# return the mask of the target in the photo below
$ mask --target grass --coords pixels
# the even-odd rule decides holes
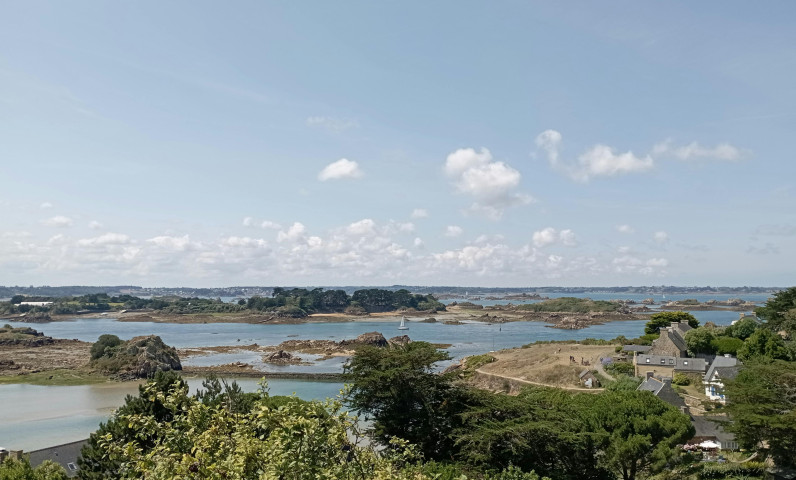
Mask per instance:
[[[22,375],[0,376],[0,384],[24,384],[48,386],[68,386],[92,384],[103,383],[108,381],[107,377],[91,371],[59,369]]]

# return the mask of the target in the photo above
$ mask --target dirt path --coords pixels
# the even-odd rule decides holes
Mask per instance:
[[[605,390],[602,388],[588,388],[554,385],[546,384],[509,376],[496,374],[482,371],[482,369],[475,369],[477,373],[499,379],[505,379],[524,384],[529,385],[554,388],[557,388],[570,391],[579,391],[592,393],[596,393]]]

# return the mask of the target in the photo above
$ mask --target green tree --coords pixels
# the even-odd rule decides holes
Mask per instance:
[[[764,321],[765,326],[776,332],[783,330],[787,332],[791,337],[796,335],[796,287],[792,287],[778,292],[768,299],[765,305],[756,309],[755,314]]]
[[[653,334],[658,333],[659,329],[667,327],[672,323],[679,322],[687,322],[692,328],[696,328],[700,325],[698,321],[692,314],[681,311],[669,311],[652,314],[645,327],[645,334]]]
[[[412,342],[403,346],[385,348],[367,347],[358,349],[344,369],[346,381],[352,384],[346,398],[350,406],[373,419],[373,431],[375,438],[385,444],[395,437],[401,438],[419,446],[422,453],[429,459],[439,459],[452,448],[448,439],[451,429],[453,402],[449,402],[453,387],[451,374],[437,374],[433,372],[434,363],[450,359],[449,355],[426,342]]]
[[[121,418],[130,415],[137,415],[149,417],[155,422],[168,422],[174,420],[175,415],[182,414],[183,410],[164,404],[163,396],[177,392],[187,392],[189,386],[179,375],[172,371],[168,372],[159,371],[151,381],[144,385],[139,386],[139,396],[128,395],[123,406],[105,423],[101,423],[99,429],[89,437],[88,443],[81,449],[81,456],[78,460],[79,467],[78,477],[87,480],[99,480],[109,478],[120,478],[122,466],[122,459],[108,456],[106,447],[107,437],[113,438],[120,445],[135,441],[138,447],[144,452],[154,448],[158,441],[159,432],[152,430],[141,430]]]
[[[475,389],[467,391],[467,408],[461,413],[462,423],[453,433],[458,450],[456,456],[466,462],[486,468],[508,468],[513,465],[525,471],[534,471],[546,476],[562,480],[573,479],[608,479],[614,476],[597,464],[598,451],[592,434],[586,430],[586,425],[583,420],[584,412],[589,409],[588,402],[577,399],[571,394],[563,390],[548,388],[526,388],[517,396],[502,395]]]
[[[98,339],[98,341],[93,344],[90,351],[91,359],[95,360],[104,356],[109,356],[115,347],[119,346],[122,342],[118,336],[110,334],[103,334]]]
[[[31,465],[27,459],[19,460],[8,458],[0,463],[0,480],[67,480],[68,476],[65,470],[59,465],[49,460],[46,461],[34,468]]]
[[[710,354],[714,353],[715,349],[713,343],[715,341],[716,337],[712,329],[701,327],[686,332],[684,337],[689,355],[694,356],[699,353]]]
[[[680,453],[675,447],[693,436],[694,430],[688,417],[650,393],[645,391],[623,392],[605,392],[588,400],[591,406],[590,429],[601,439],[602,453],[599,457],[599,464],[615,472],[625,480],[632,480],[643,473],[660,471]]]
[[[728,400],[727,409],[734,422],[727,428],[735,432],[739,442],[743,447],[755,450],[772,456],[778,465],[796,468],[796,363],[778,360],[770,363],[756,363],[745,366],[734,380],[726,382],[725,390]]]
[[[734,324],[726,327],[724,334],[738,339],[745,340],[755,332],[759,326],[758,322],[755,318],[747,317],[738,321]]]
[[[791,355],[782,338],[777,334],[768,329],[758,329],[745,341],[743,346],[738,349],[738,358],[745,363],[752,361],[765,362],[773,360],[789,360]]]
[[[739,349],[744,346],[744,341],[740,339],[726,336],[719,336],[710,343],[717,355],[722,355],[729,354],[737,356]]]

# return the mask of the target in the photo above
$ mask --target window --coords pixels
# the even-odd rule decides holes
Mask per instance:
[[[646,363],[650,363],[650,359],[648,356],[646,359]]]
[[[684,360],[683,363],[684,366],[687,366],[688,365],[688,361],[686,360]]]
[[[665,365],[665,359],[662,358],[661,360],[661,364],[664,365]]]
[[[68,467],[70,471],[77,471],[78,469],[77,465],[75,463],[71,463],[71,462],[67,464],[67,468]]]
[[[670,360],[670,365],[674,365],[675,361],[673,358],[671,359]]]

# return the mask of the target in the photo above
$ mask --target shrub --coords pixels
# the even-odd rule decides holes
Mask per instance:
[[[711,344],[717,354],[722,355],[726,354],[737,355],[737,351],[745,344],[742,339],[724,336],[721,336],[714,339]]]
[[[104,356],[110,356],[114,350],[115,347],[119,346],[122,342],[118,336],[109,334],[103,334],[97,339],[99,340],[92,345],[90,352],[92,361],[98,359]]]
[[[619,375],[634,376],[635,368],[633,364],[624,362],[615,362],[606,366],[605,369],[607,372],[613,375]]]
[[[675,373],[673,377],[672,383],[676,385],[685,386],[690,385],[691,381],[691,380],[686,374],[680,373]]]

